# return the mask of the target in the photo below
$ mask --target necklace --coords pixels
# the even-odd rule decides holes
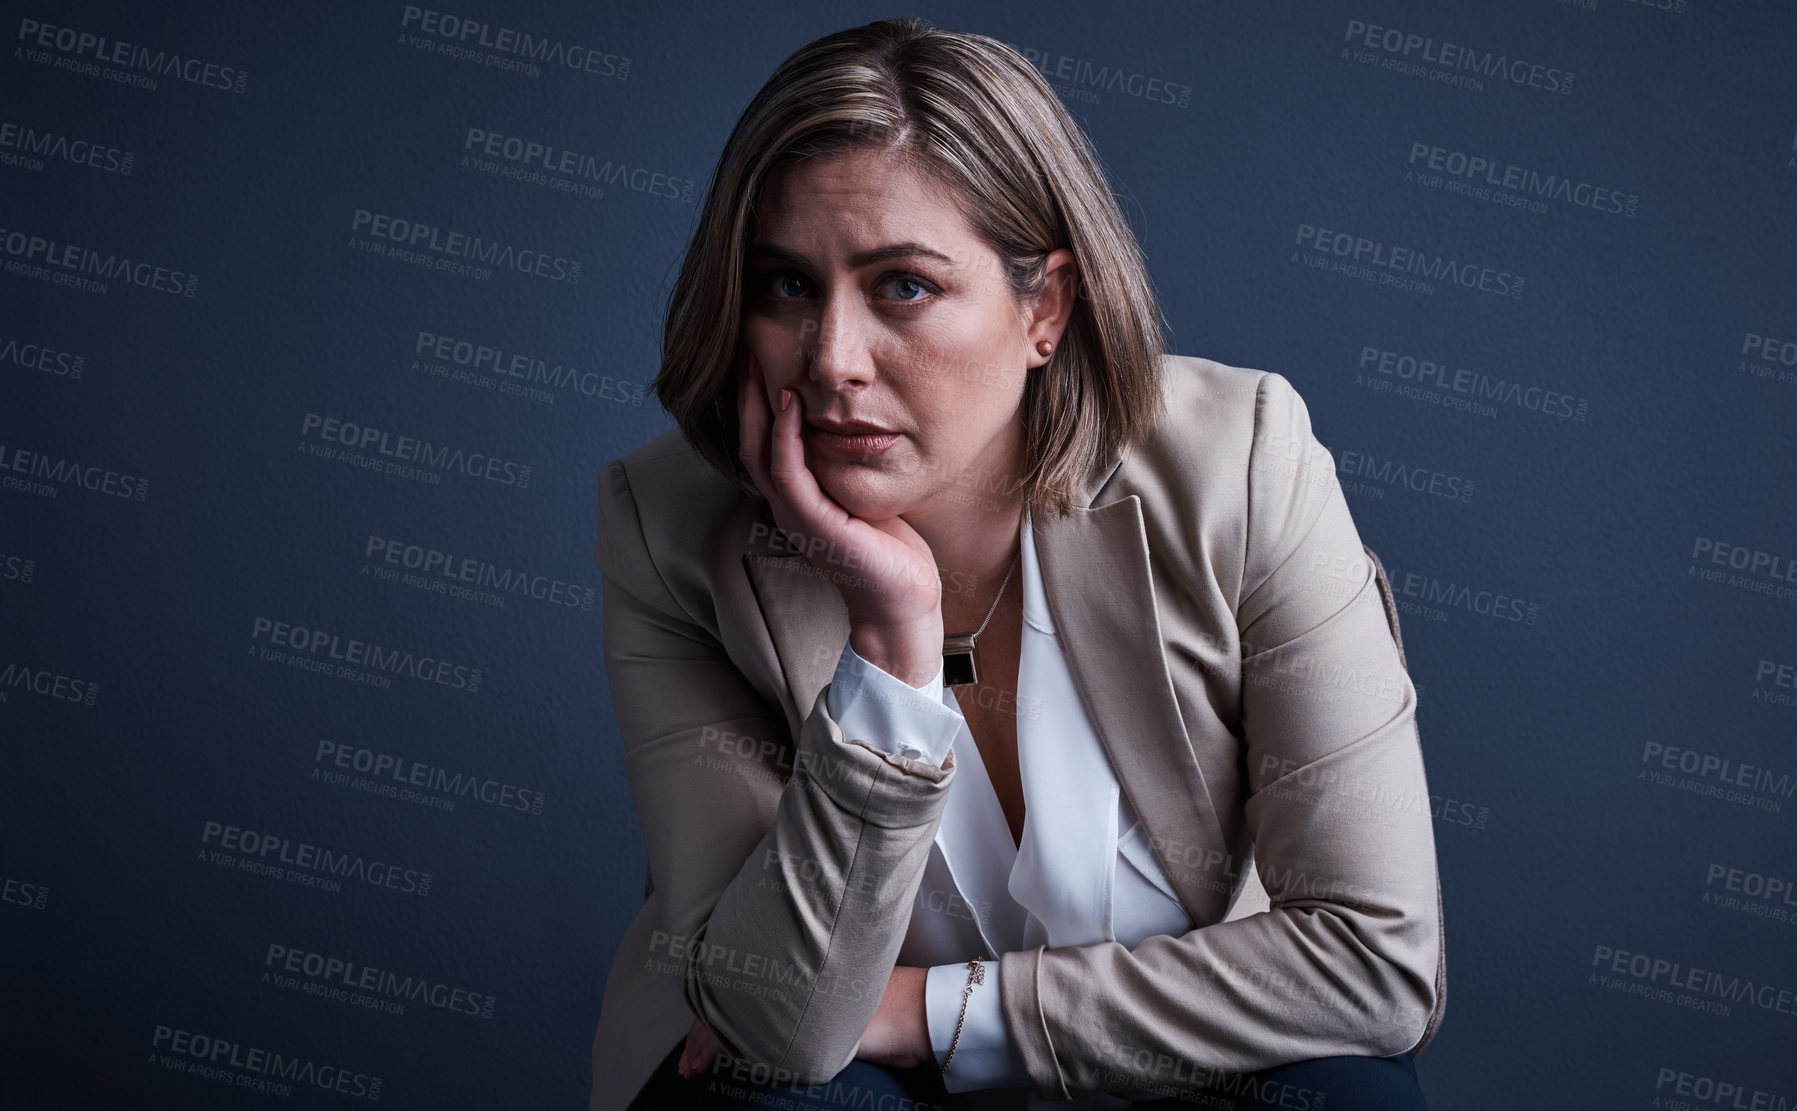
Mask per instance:
[[[944,685],[949,686],[973,684],[978,682],[978,673],[974,655],[975,644],[978,636],[984,632],[1017,567],[1021,557],[1021,548],[1005,577],[1000,589],[979,628],[972,633],[945,635],[943,652],[944,660]]]

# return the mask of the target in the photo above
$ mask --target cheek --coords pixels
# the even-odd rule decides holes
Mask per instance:
[[[786,345],[780,341],[781,330],[762,318],[751,316],[744,318],[741,330],[742,344],[756,356],[759,362],[765,367],[777,361],[778,354]]]
[[[777,323],[748,316],[742,326],[742,342],[747,351],[753,354],[760,369],[770,404],[776,404],[780,387],[794,385],[801,376],[802,367],[799,350],[791,330]]]
[[[932,384],[926,403],[943,428],[950,429],[969,442],[962,446],[969,452],[1001,432],[1021,406],[1026,379],[1023,367],[1007,365],[1004,355],[987,348],[959,356]]]
[[[930,358],[933,364],[944,369],[937,391],[957,405],[978,405],[985,408],[1003,410],[1013,393],[1020,397],[1028,360],[1010,329],[1010,317],[1006,303],[994,302],[951,322],[940,334],[930,337]]]
[[[813,322],[794,313],[767,314],[750,312],[744,315],[741,326],[742,339],[765,361],[786,363],[797,359],[802,352],[804,339],[815,326]]]
[[[1006,425],[1001,404],[983,391],[975,391],[964,397],[946,397],[929,405],[927,413],[919,414],[927,423],[916,449],[928,472],[937,475],[955,473],[983,458],[1004,435]]]

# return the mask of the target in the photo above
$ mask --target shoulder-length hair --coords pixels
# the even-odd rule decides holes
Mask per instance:
[[[1020,302],[1042,290],[1046,255],[1066,246],[1077,263],[1078,297],[1070,320],[1048,363],[1028,376],[1023,398],[1026,458],[1019,486],[1033,510],[1066,515],[1089,470],[1115,457],[1158,419],[1161,411],[1161,315],[1139,246],[1116,202],[1100,162],[1082,131],[1038,72],[1017,52],[988,36],[944,31],[912,17],[882,21],[828,35],[798,50],[773,73],[740,117],[723,149],[667,309],[662,364],[652,389],[698,453],[747,494],[757,490],[740,460],[735,373],[742,351],[743,262],[753,234],[757,198],[769,174],[792,161],[870,149],[886,152],[948,184],[977,235],[1001,258],[1010,290]]]

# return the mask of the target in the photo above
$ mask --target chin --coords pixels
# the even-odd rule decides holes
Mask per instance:
[[[884,520],[897,517],[912,507],[917,493],[900,479],[861,468],[850,467],[843,473],[817,474],[820,488],[852,516],[869,521]]]

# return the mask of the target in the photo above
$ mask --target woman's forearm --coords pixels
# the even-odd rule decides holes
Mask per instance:
[[[857,1044],[879,1007],[899,951],[953,774],[953,757],[937,769],[847,738],[828,711],[825,688],[819,695],[801,730],[793,774],[779,798],[774,821],[687,947],[685,973],[688,1004],[729,1049],[780,1070],[795,1083],[822,1083],[854,1059]]]

